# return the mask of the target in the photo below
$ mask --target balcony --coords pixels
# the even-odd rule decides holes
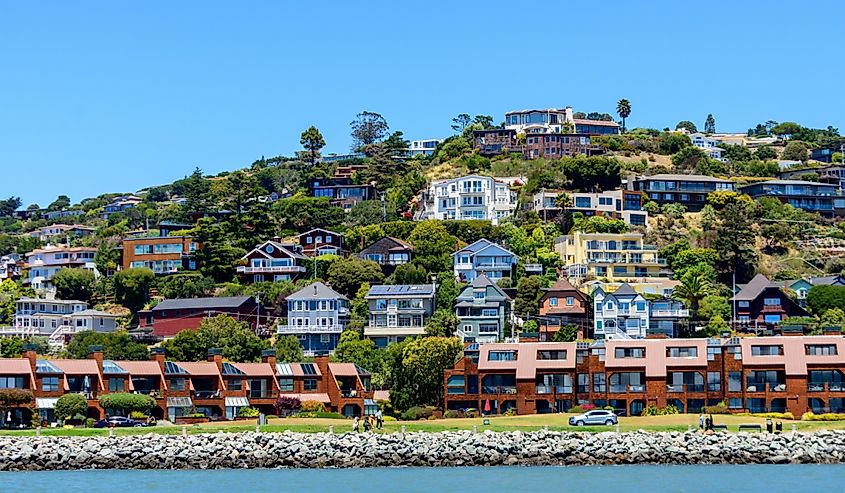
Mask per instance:
[[[344,330],[342,325],[331,325],[327,326],[313,325],[279,325],[277,329],[277,333],[282,334],[296,334],[319,333],[340,333]]]
[[[746,386],[746,392],[786,392],[786,383],[755,382],[748,382]]]
[[[237,273],[250,274],[260,274],[265,273],[269,274],[276,273],[296,273],[305,272],[305,267],[301,266],[292,265],[288,266],[260,266],[256,267],[250,266],[237,266]]]
[[[501,386],[497,387],[483,386],[482,391],[483,394],[516,394],[516,386]]]
[[[497,270],[503,270],[510,269],[512,265],[511,263],[501,262],[482,262],[477,264],[476,265],[476,269],[482,270],[486,269]]]
[[[199,400],[220,399],[222,395],[220,390],[203,390],[194,392],[194,398]]]
[[[845,383],[837,382],[809,382],[808,385],[808,392],[841,392],[845,391]]]
[[[653,317],[662,317],[685,318],[689,317],[689,309],[672,309],[670,310],[652,310],[651,315]]]
[[[705,387],[704,384],[666,384],[667,392],[672,393],[697,392],[704,392]]]
[[[573,390],[573,386],[557,386],[537,385],[535,390],[536,394],[571,394]]]
[[[616,384],[618,385],[611,384],[609,387],[609,393],[641,393],[645,391],[645,385],[632,385]]]

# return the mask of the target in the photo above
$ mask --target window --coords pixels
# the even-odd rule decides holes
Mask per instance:
[[[783,355],[783,345],[752,345],[752,356],[776,356]]]
[[[593,392],[606,392],[606,374],[602,373],[594,373],[593,376]]]
[[[303,387],[304,391],[316,391],[318,386],[317,383],[317,379],[309,378],[307,378],[303,380]]]
[[[765,298],[764,301],[764,305],[767,306],[780,306],[781,303],[779,298]]]
[[[538,350],[537,353],[537,360],[565,360],[567,356],[566,350]]]
[[[182,391],[186,390],[186,384],[185,386],[186,378],[170,378],[169,390],[174,391]]]
[[[636,310],[639,312],[644,312],[646,308],[646,303],[644,302],[637,302],[636,305]]]
[[[232,378],[228,380],[228,387],[227,385],[228,390],[243,390],[242,379],[238,378]]]
[[[747,301],[739,301],[738,303],[738,307],[741,308],[748,308],[749,306],[749,302]]]
[[[59,391],[59,377],[53,377],[46,377],[42,378],[42,391]],[[0,388],[4,388],[3,382],[4,378],[0,378]],[[19,388],[23,388],[22,380],[20,386],[13,386]]]
[[[729,381],[728,392],[740,392],[742,388],[742,372],[729,372]]]
[[[566,304],[567,306],[571,306],[574,305],[574,297],[570,297],[572,296],[566,298]]]
[[[124,382],[125,382],[123,378],[109,378],[109,392],[124,392]]]
[[[279,379],[279,383],[280,391],[285,392],[292,392],[294,389],[294,382],[293,378],[289,378],[281,377]]]
[[[615,348],[615,357],[620,359],[627,358],[635,358],[640,359],[645,357],[645,348]]]
[[[707,391],[721,391],[721,372],[707,372]]]
[[[517,351],[490,351],[488,354],[488,361],[515,361],[517,358]]]
[[[313,363],[301,363],[300,366],[304,375],[316,375],[316,369]]]
[[[742,399],[738,398],[732,398],[728,400],[728,407],[731,409],[742,409],[743,407]]]
[[[667,357],[677,358],[686,357],[697,357],[697,347],[668,347],[667,350]]]
[[[551,297],[549,300],[550,307],[551,306],[558,306],[558,299],[555,297]]]
[[[823,345],[805,345],[805,349],[806,355],[826,356],[833,355],[837,355],[837,349],[836,345],[832,344],[827,344]]]
[[[450,376],[447,381],[447,394],[464,394],[465,390],[465,379],[463,375],[456,375],[454,376]]]
[[[480,290],[478,291],[474,291],[473,295],[474,299],[479,300],[483,300],[485,297],[485,292],[484,290]]]

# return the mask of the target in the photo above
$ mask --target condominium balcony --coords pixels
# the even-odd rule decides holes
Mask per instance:
[[[627,385],[621,384],[617,385],[611,384],[609,387],[609,393],[641,393],[645,391],[645,385]]]
[[[482,394],[516,394],[516,386],[482,386]]]
[[[818,383],[810,382],[807,387],[809,392],[845,392],[845,383],[841,382],[822,382]]]
[[[760,382],[748,382],[746,386],[746,392],[786,392],[786,383]]]
[[[554,386],[536,385],[536,394],[570,394],[574,391],[572,386]]]
[[[704,384],[666,384],[667,392],[672,393],[697,392],[704,392],[705,387]]]
[[[257,274],[290,273],[298,273],[305,272],[305,267],[301,266],[292,265],[288,266],[260,266],[256,267],[250,266],[237,266],[237,273],[250,274]]]
[[[282,334],[294,334],[323,333],[341,333],[344,328],[342,325],[329,325],[325,326],[321,325],[279,325],[277,328],[277,333]]]
[[[651,310],[651,317],[664,317],[689,318],[689,309],[672,309],[670,310]]]

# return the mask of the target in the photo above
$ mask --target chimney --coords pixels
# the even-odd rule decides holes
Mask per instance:
[[[103,366],[103,346],[99,345],[92,345],[88,347],[88,358],[96,360],[100,372],[102,372]]]
[[[273,236],[271,240],[275,242],[280,243],[281,241],[281,237],[279,236]]]
[[[321,355],[319,356],[315,356],[313,362],[319,370],[321,375],[325,376],[329,375],[328,365],[329,361],[329,357],[326,355]]]
[[[34,375],[36,371],[37,355],[37,349],[35,345],[31,344],[23,344],[21,352],[21,357],[28,359],[30,363],[31,369]]]
[[[222,370],[222,349],[218,348],[210,348],[208,351],[208,361],[213,362],[217,365],[218,369]]]
[[[151,360],[156,361],[159,365],[163,373],[165,369],[166,352],[164,348],[160,347],[155,347],[150,350]]]
[[[268,350],[263,350],[261,355],[261,359],[263,363],[268,363],[275,372],[275,366],[277,361],[276,354],[275,350],[270,349]]]

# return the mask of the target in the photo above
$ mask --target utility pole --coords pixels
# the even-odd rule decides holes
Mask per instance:
[[[385,196],[385,192],[381,192],[382,213],[383,217],[383,222],[386,222],[386,211]]]
[[[736,289],[736,273],[735,266],[732,275],[732,290],[733,294],[732,299],[732,320],[731,329],[735,331],[736,325],[736,294],[737,296]]]

